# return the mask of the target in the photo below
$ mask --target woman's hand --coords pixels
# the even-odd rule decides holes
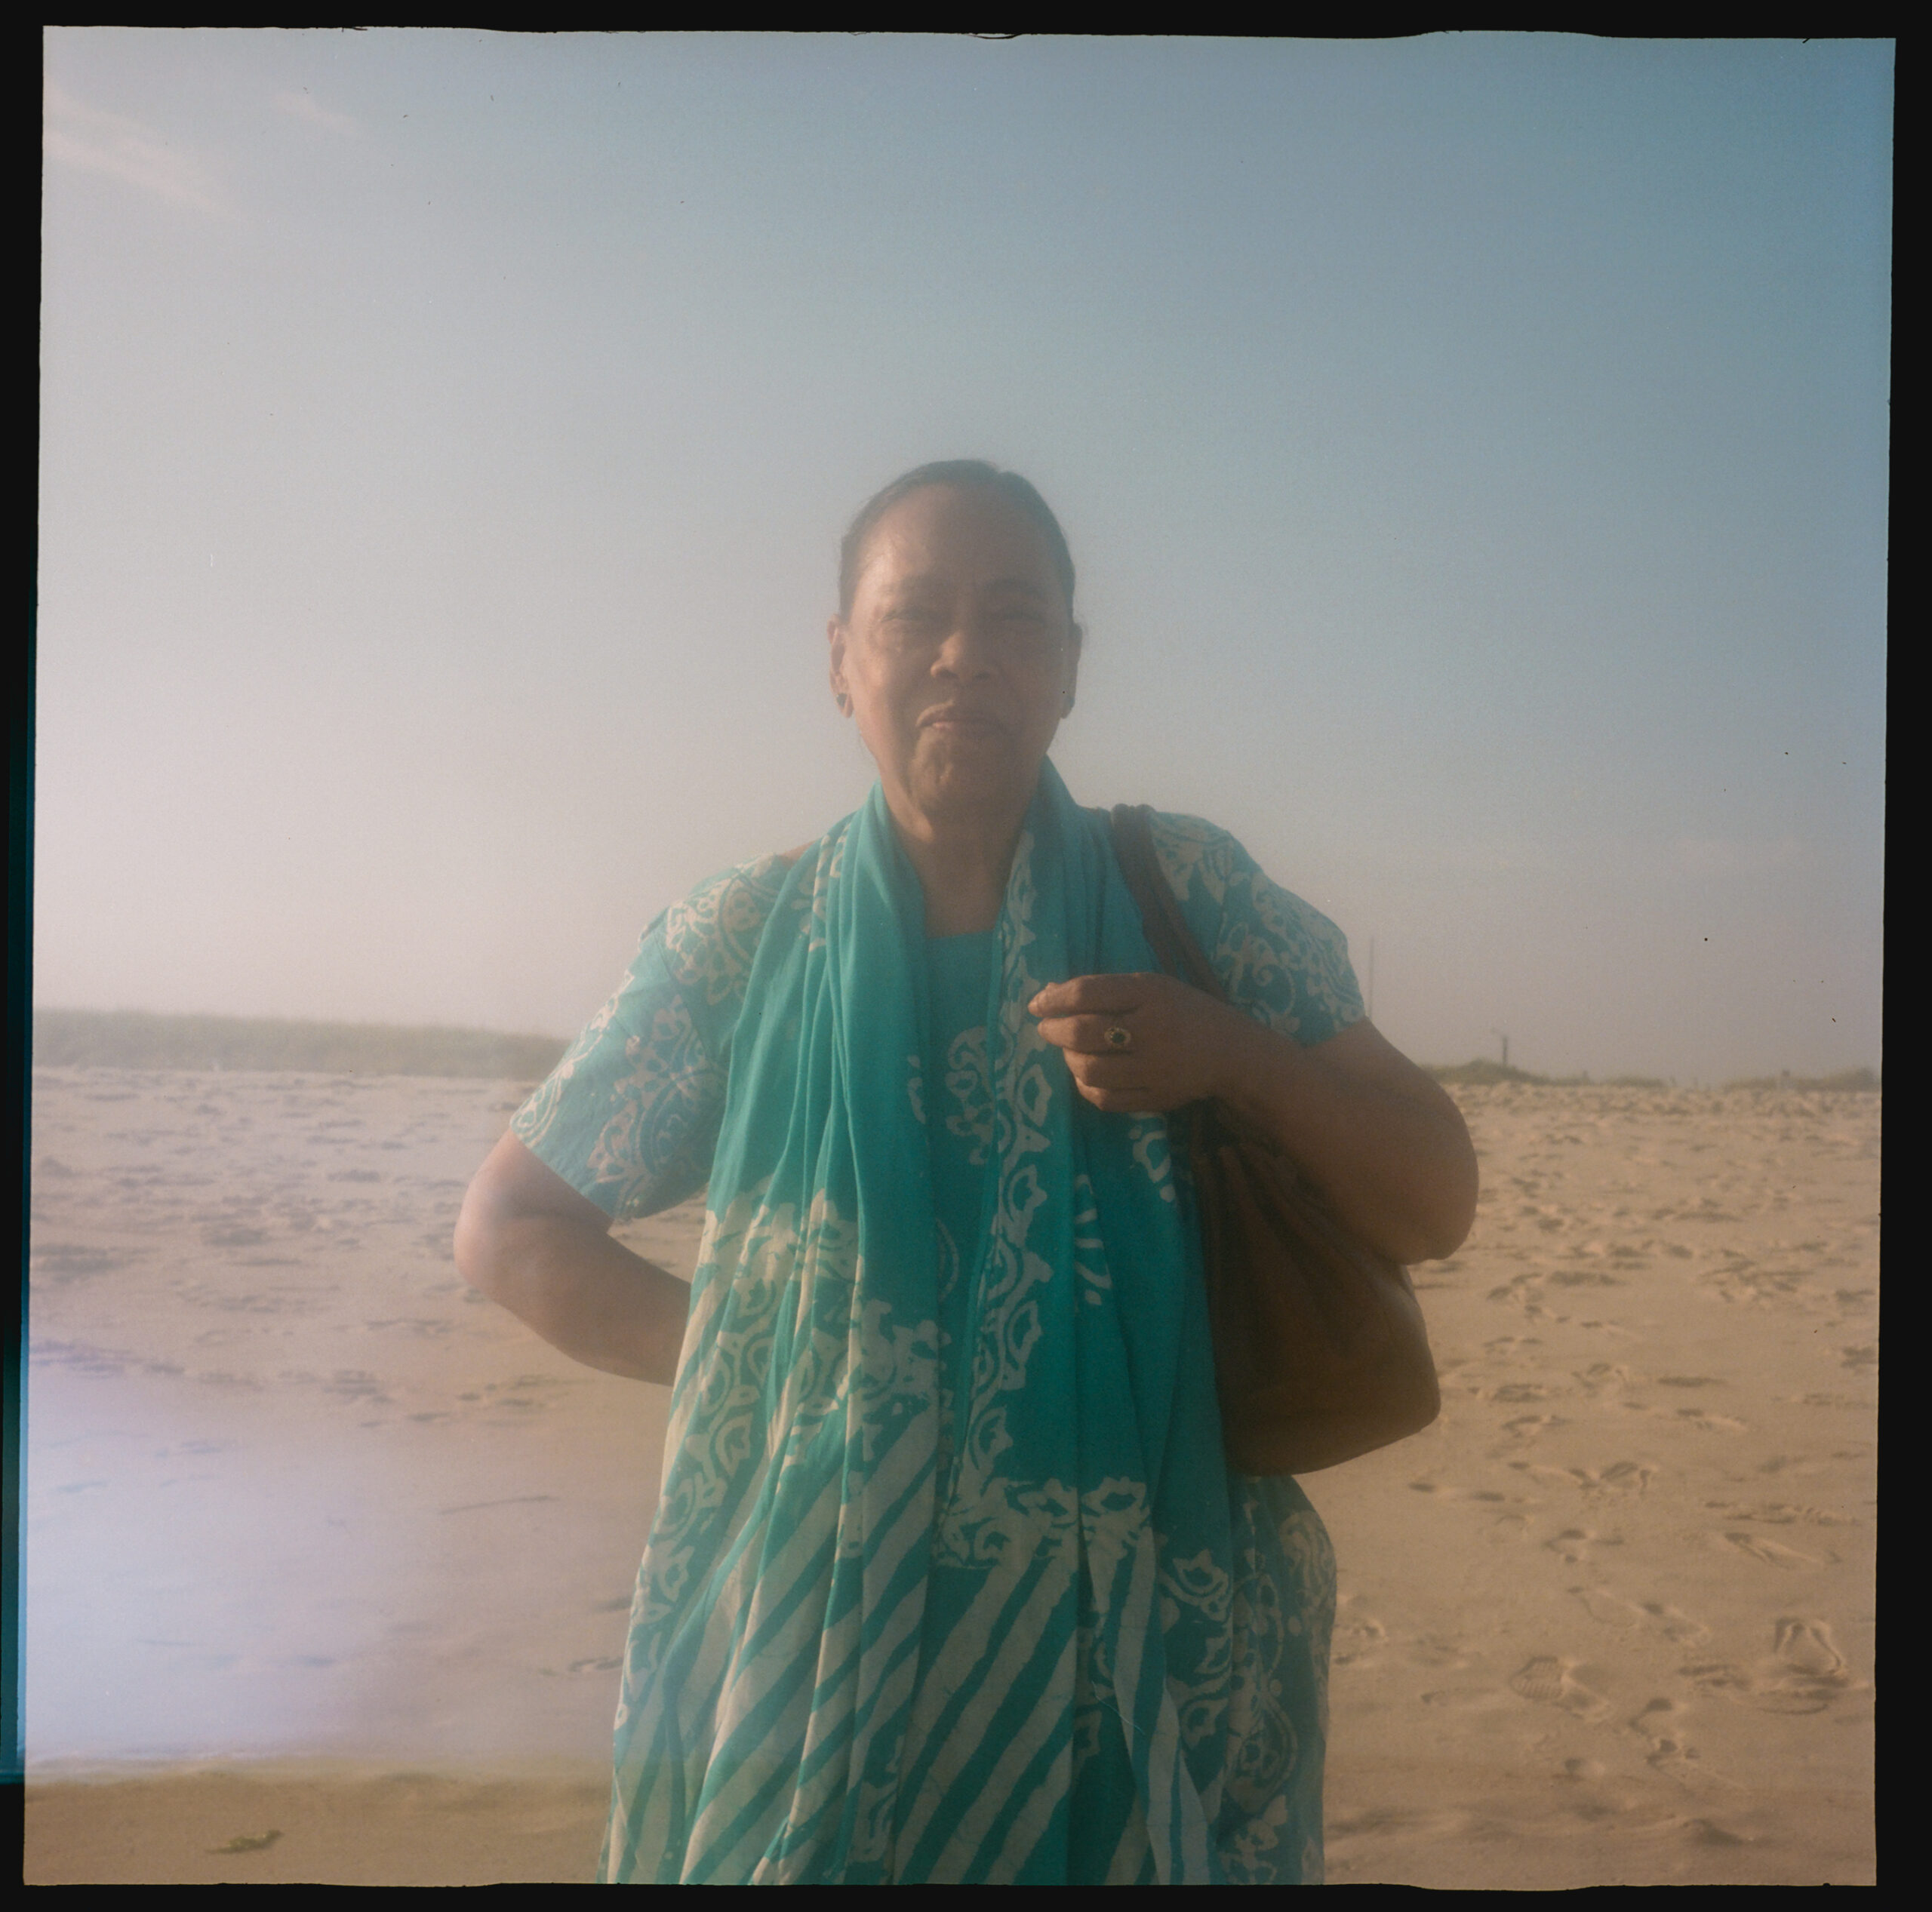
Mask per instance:
[[[1096,1107],[1113,1113],[1164,1112],[1206,1097],[1226,1095],[1238,1076],[1237,1058],[1260,1028],[1250,1019],[1183,982],[1158,972],[1081,976],[1044,988],[1029,1004],[1044,1038],[1062,1050],[1081,1096]]]
[[[1457,1106],[1438,1084],[1395,1050],[1365,1019],[1308,1048],[1174,978],[1157,973],[1088,976],[1042,989],[1030,1004],[1043,1036],[1062,1050],[1081,1096],[1100,1109],[1121,1113],[1162,1112],[1212,1096],[1264,1130],[1327,1194],[1338,1216],[1360,1239],[1405,1265],[1447,1256],[1463,1243],[1473,1221],[1478,1185],[1475,1154]]]

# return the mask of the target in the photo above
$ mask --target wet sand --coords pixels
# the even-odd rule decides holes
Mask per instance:
[[[521,1096],[518,1086],[458,1080],[85,1070],[36,1072],[27,1573],[28,1879],[426,1883],[588,1877],[601,1833],[616,1658],[659,1467],[666,1393],[579,1369],[464,1288],[448,1256],[462,1188]],[[1877,1096],[1515,1087],[1460,1090],[1485,1173],[1478,1229],[1459,1256],[1420,1273],[1445,1392],[1443,1421],[1414,1441],[1308,1480],[1341,1559],[1327,1821],[1331,1880],[1497,1886],[1870,1881],[1878,1104]],[[698,1221],[687,1208],[623,1231],[639,1250],[688,1273]]]

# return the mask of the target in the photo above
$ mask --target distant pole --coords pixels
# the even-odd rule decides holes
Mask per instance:
[[[1493,1029],[1492,1033],[1498,1036],[1500,1044],[1500,1058],[1502,1067],[1507,1068],[1509,1062],[1509,1037],[1500,1031]]]
[[[1368,953],[1367,1017],[1369,1021],[1373,1022],[1374,1011],[1375,970],[1375,939],[1371,936]]]

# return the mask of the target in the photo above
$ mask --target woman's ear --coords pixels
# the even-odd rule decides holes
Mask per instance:
[[[828,619],[827,631],[829,650],[829,680],[835,699],[842,715],[851,715],[852,707],[844,670],[845,632],[841,620],[835,616]]]

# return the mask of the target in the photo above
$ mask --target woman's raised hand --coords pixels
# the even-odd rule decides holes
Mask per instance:
[[[1266,1035],[1251,1019],[1180,980],[1158,972],[1084,976],[1046,987],[1028,1004],[1044,1038],[1062,1050],[1081,1094],[1096,1108],[1112,1112],[1161,1113],[1226,1090],[1241,1075],[1245,1052]]]

